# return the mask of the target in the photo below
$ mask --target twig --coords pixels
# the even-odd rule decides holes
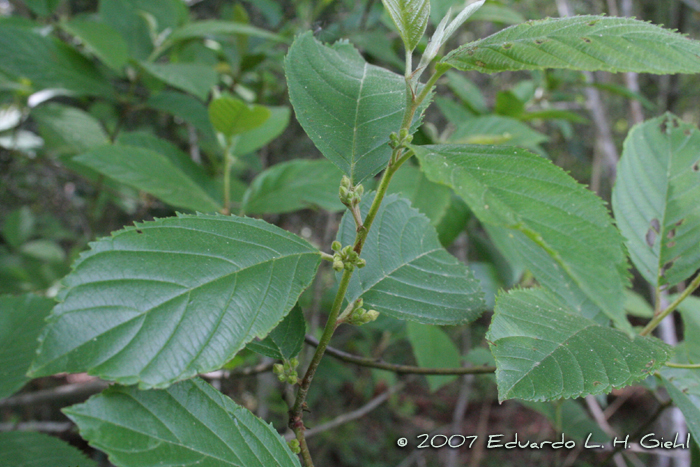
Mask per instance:
[[[327,347],[326,352],[335,358],[348,363],[352,363],[357,365],[385,370],[400,374],[446,375],[488,374],[495,372],[496,368],[490,366],[451,368],[428,368],[405,365],[392,364],[380,360],[369,358],[356,356],[331,347]],[[319,345],[318,341],[314,336],[307,335],[304,340],[309,344],[315,346]]]
[[[73,429],[75,425],[70,422],[60,422],[42,421],[44,422],[30,421],[32,422],[10,423],[0,423],[0,432],[15,431],[35,431],[49,433],[61,433],[69,431]]]
[[[99,380],[85,383],[73,384],[69,384],[50,389],[42,390],[30,393],[18,395],[0,400],[0,408],[18,407],[35,405],[48,402],[52,402],[66,400],[80,400],[102,391],[108,387],[109,383]]]
[[[594,419],[603,430],[607,434],[612,437],[616,436],[615,432],[608,422],[604,415],[603,411],[594,396],[588,395],[585,399],[590,412]],[[620,453],[616,453],[613,457],[614,462],[617,467],[625,467],[626,465],[625,461]]]
[[[663,320],[667,316],[673,312],[683,300],[689,296],[697,289],[700,287],[700,274],[698,274],[688,287],[662,312],[655,316],[640,333],[641,336],[649,335]]]
[[[668,402],[659,405],[653,415],[634,432],[630,437],[630,439],[635,439],[639,438],[642,434],[646,432],[648,429],[658,418],[664,411],[667,408],[672,405],[672,401],[669,400]],[[600,465],[605,465],[607,461],[622,450],[625,444],[619,444],[613,448],[599,464]]]
[[[273,367],[274,361],[272,362],[266,362],[253,366],[241,367],[237,367],[230,370],[220,370],[200,375],[207,379],[224,379],[233,376],[252,376],[271,371]]]
[[[398,391],[404,386],[402,382],[391,387],[380,395],[371,400],[363,406],[355,410],[339,416],[328,422],[306,430],[305,435],[306,438],[331,429],[364,416],[382,404],[392,395]],[[288,441],[295,438],[295,434],[287,434],[284,438]]]

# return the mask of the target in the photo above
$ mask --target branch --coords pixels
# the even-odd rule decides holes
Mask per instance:
[[[392,395],[403,387],[403,383],[399,383],[391,387],[385,392],[369,401],[367,404],[351,412],[341,415],[326,423],[317,426],[311,429],[307,429],[305,432],[305,437],[307,438],[314,435],[331,429],[364,416],[382,404]],[[285,440],[289,441],[297,437],[293,434],[285,434]]]
[[[484,374],[490,374],[495,372],[496,368],[490,366],[472,367],[450,368],[428,368],[405,365],[401,365],[388,363],[381,360],[356,356],[331,347],[326,347],[326,352],[337,359],[348,363],[352,363],[357,365],[390,371],[399,374],[447,375]],[[319,341],[312,336],[307,335],[304,340],[309,344],[315,346],[319,346]]]
[[[35,431],[49,433],[63,433],[72,430],[75,425],[70,422],[61,422],[41,421],[43,422],[31,421],[33,422],[11,423],[0,423],[0,432],[17,431]]]
[[[53,402],[61,400],[81,400],[99,392],[108,387],[109,383],[99,380],[85,383],[73,384],[69,384],[50,389],[42,390],[31,393],[17,395],[0,401],[0,408],[5,408],[27,406],[35,405],[48,402]]]
[[[697,289],[700,287],[700,274],[698,274],[688,287],[662,312],[653,318],[640,333],[641,336],[649,335],[663,320],[667,316],[673,312],[682,301],[693,293]]]

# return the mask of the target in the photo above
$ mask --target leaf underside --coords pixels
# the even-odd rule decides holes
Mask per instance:
[[[401,124],[406,104],[406,86],[404,77],[379,67],[368,64],[351,44],[340,42],[328,47],[315,40],[310,31],[296,38],[284,62],[290,97],[298,121],[323,155],[334,163],[356,184],[376,174],[387,165],[392,150],[388,145],[390,133],[397,131]]]
[[[627,282],[627,263],[622,240],[601,200],[548,160],[521,149],[492,146],[460,145],[412,146],[421,163],[422,169],[430,180],[450,186],[468,205],[481,222],[513,230],[513,240],[524,239],[533,253],[522,252],[523,259],[537,277],[552,276],[550,283],[574,286],[581,290],[571,292],[576,296],[571,303],[589,300],[624,329],[630,330],[623,308],[623,291]],[[550,258],[550,267],[543,269],[539,261]]]
[[[250,342],[247,347],[248,349],[265,356],[280,360],[284,359],[288,360],[298,355],[303,346],[306,332],[306,323],[301,307],[297,304],[292,310],[269,335],[262,340]]]
[[[299,461],[273,427],[267,424],[217,391],[204,381],[196,379],[181,382],[165,390],[139,391],[133,387],[113,386],[84,403],[64,410],[67,416],[77,424],[81,435],[94,447],[108,453],[110,462],[119,467],[148,467],[153,465],[215,467],[299,467]]]
[[[431,4],[430,0],[383,0],[384,5],[397,28],[406,48],[409,52],[413,51],[420,41],[426,29],[430,15]]]
[[[600,325],[575,313],[545,289],[514,290],[497,298],[494,317],[487,335],[497,366],[496,376],[500,400],[515,398],[536,401],[581,397],[587,395],[608,393],[614,388],[620,388],[645,378],[663,365],[671,355],[671,348],[656,338],[635,336],[634,340],[622,331]]]
[[[66,286],[43,334],[40,350],[31,370],[34,376],[82,371],[125,384],[139,384],[141,388],[164,387],[176,381],[219,368],[255,337],[265,337],[293,307],[302,291],[310,284],[320,261],[319,252],[302,239],[260,220],[232,216],[204,215],[192,216],[180,215],[127,228],[91,244],[91,249],[82,255],[64,281]]]
[[[693,125],[682,122],[674,115],[668,114],[633,127],[625,142],[612,197],[612,205],[616,220],[621,232],[626,239],[632,261],[644,278],[654,286],[673,286],[686,279],[700,268],[700,167],[700,131]]]
[[[588,71],[632,72],[664,74],[700,72],[700,42],[691,40],[678,33],[647,23],[628,18],[592,16],[577,16],[573,17],[531,21],[507,28],[483,39],[462,46],[448,54],[441,62],[464,71],[473,70],[489,73],[507,71],[558,68]]]
[[[365,267],[356,271],[351,280],[346,298],[350,302],[362,297],[366,308],[373,308],[392,317],[427,324],[452,325],[475,320],[482,314],[486,307],[479,284],[465,265],[444,250],[430,221],[411,206],[407,200],[396,195],[388,195],[384,199],[365,243],[361,256],[368,263]],[[347,212],[341,222],[337,238],[344,246],[354,242],[356,226],[351,215]],[[362,217],[367,215],[374,195],[366,195],[360,206]]]

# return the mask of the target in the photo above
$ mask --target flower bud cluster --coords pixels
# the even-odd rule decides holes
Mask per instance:
[[[291,451],[295,454],[300,454],[301,450],[300,444],[298,440],[296,439],[292,439],[287,443]]]
[[[363,299],[358,299],[355,303],[353,309],[344,321],[348,324],[357,325],[362,325],[374,321],[378,318],[379,314],[376,310],[366,310],[362,308],[363,304]]]
[[[341,202],[345,205],[352,208],[359,205],[362,196],[364,192],[364,187],[360,185],[353,187],[351,181],[347,176],[342,176],[341,183],[339,189],[339,197]]]
[[[355,267],[362,268],[366,265],[366,261],[360,258],[358,253],[354,251],[352,245],[349,245],[343,248],[340,242],[334,241],[332,244],[332,250],[335,252],[333,256],[333,269],[338,272],[344,270],[352,271]]]
[[[289,360],[285,360],[282,364],[275,364],[273,367],[273,373],[277,375],[280,382],[286,382],[293,385],[298,382],[298,375],[296,369],[299,363],[298,359],[295,357]]]
[[[414,137],[410,134],[408,129],[402,128],[398,134],[394,132],[390,134],[389,146],[393,149],[404,146],[411,143]]]

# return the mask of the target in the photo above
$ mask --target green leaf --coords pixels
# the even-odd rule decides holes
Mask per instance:
[[[700,378],[697,377],[697,370],[683,370],[689,373],[694,372],[694,376],[690,376],[694,381],[696,391],[691,392],[683,380],[677,380],[673,378],[661,377],[663,384],[674,403],[681,411],[684,415],[687,426],[696,444],[700,438],[700,394],[697,389],[700,385]],[[678,440],[682,443],[686,440]]]
[[[461,144],[471,144],[517,146],[538,150],[541,143],[548,141],[548,137],[532,129],[525,124],[513,118],[495,115],[489,115],[472,118],[459,123],[449,139],[450,143]]]
[[[361,256],[368,263],[365,267],[356,271],[351,280],[346,298],[351,303],[362,296],[366,309],[373,308],[392,317],[427,324],[454,325],[477,319],[485,309],[483,294],[476,280],[466,266],[444,250],[438,240],[437,234],[426,217],[410,206],[407,200],[396,195],[388,195],[383,201],[373,226],[369,233]],[[353,244],[356,227],[351,213],[346,213],[341,221],[337,239],[344,245]],[[370,194],[365,196],[360,206],[363,219],[368,212],[374,196]]]
[[[484,114],[489,112],[483,96],[479,88],[471,81],[460,74],[453,71],[448,71],[446,75],[448,80],[447,84],[450,89],[469,109],[473,114]]]
[[[38,239],[26,243],[21,246],[20,252],[25,255],[38,260],[46,262],[60,263],[65,260],[65,252],[60,246],[51,240],[43,239]]]
[[[199,100],[190,95],[173,91],[164,91],[157,94],[150,96],[146,103],[149,106],[157,110],[169,113],[191,124],[197,129],[202,132],[204,136],[214,139],[214,131],[208,113],[206,106]]]
[[[241,134],[259,127],[267,121],[271,113],[269,109],[260,105],[249,105],[241,100],[228,95],[223,95],[211,101],[208,110],[210,119],[214,128],[219,132],[228,137]]]
[[[192,94],[203,101],[206,101],[210,91],[216,84],[218,80],[218,73],[210,66],[191,63],[169,63],[161,64],[142,62],[139,64],[150,74],[167,84],[184,91]]]
[[[13,211],[5,217],[2,228],[2,237],[7,244],[16,249],[30,239],[34,233],[36,220],[28,206],[24,206],[19,209]]]
[[[302,291],[311,283],[320,260],[318,250],[294,235],[260,220],[232,216],[204,215],[192,216],[181,215],[127,228],[93,243],[74,265],[74,271],[65,278],[59,305],[54,309],[42,338],[41,349],[30,371],[36,376],[82,371],[125,384],[140,384],[141,388],[164,387],[176,381],[219,368],[255,337],[265,337],[292,308]]]
[[[335,165],[325,159],[311,160],[304,160],[298,159],[274,165],[257,176],[250,185],[243,199],[242,208],[244,212],[254,214],[277,213],[291,212],[307,208],[312,208],[317,206],[330,211],[340,211],[346,209],[340,202],[338,196],[339,185],[342,174]]]
[[[645,298],[631,290],[625,290],[625,298],[624,307],[627,313],[633,316],[650,319],[654,317],[654,311]]]
[[[399,32],[408,53],[411,53],[416,47],[424,35],[430,15],[430,0],[381,0]]]
[[[29,380],[25,375],[35,355],[38,346],[37,339],[45,324],[45,319],[54,305],[55,301],[30,294],[19,296],[0,296],[0,399],[9,396],[18,390]],[[0,448],[0,460],[4,451]]]
[[[152,35],[158,35],[167,30],[175,30],[188,20],[188,7],[180,0],[105,0],[99,2],[98,12],[101,20],[111,26],[120,33],[128,45],[131,56],[138,60],[146,60],[153,51],[153,44]]]
[[[220,35],[243,35],[281,42],[286,42],[285,38],[281,36],[256,27],[249,24],[219,20],[204,20],[190,23],[183,26],[175,30],[168,38],[169,41],[179,41],[197,38],[205,38]]]
[[[61,0],[23,0],[23,4],[24,3],[36,14],[40,16],[50,16],[58,6],[61,2]]]
[[[262,340],[256,341],[251,341],[247,346],[248,349],[260,354],[276,359],[283,359],[288,360],[298,355],[302,348],[304,342],[306,331],[306,324],[301,307],[297,304],[278,326],[266,337]]]
[[[91,150],[73,158],[74,161],[90,168],[106,176],[137,189],[145,191],[174,206],[192,210],[197,210],[205,212],[214,212],[222,209],[219,201],[212,198],[211,194],[198,185],[188,175],[175,165],[165,156],[152,150],[132,146],[120,145],[105,145]]]
[[[9,26],[0,27],[0,70],[31,80],[34,89],[63,89],[78,95],[98,96],[102,97],[111,95],[113,90],[91,62],[67,45],[59,41],[33,32],[28,30]]]
[[[78,39],[93,53],[104,63],[115,71],[120,72],[127,63],[129,58],[128,46],[120,34],[108,24],[100,22],[77,19],[62,23],[62,28]]]
[[[561,422],[561,431],[565,434],[567,439],[581,440],[585,440],[590,436],[590,443],[607,443],[612,440],[588,414],[581,404],[573,400],[564,400],[551,403],[523,401],[519,401],[523,406],[540,413],[546,417],[553,427],[555,427],[559,418]],[[560,417],[557,417],[556,410],[556,404],[561,404],[560,411]]]
[[[436,326],[420,324],[412,322],[408,322],[406,328],[408,339],[411,344],[415,358],[420,367],[431,368],[461,368],[461,359],[460,354],[457,348],[450,338],[443,330]],[[457,379],[457,375],[431,375],[426,377],[429,385],[430,391],[435,392],[445,385]]]
[[[291,101],[298,121],[323,155],[335,164],[357,184],[381,171],[389,161],[391,149],[388,145],[390,133],[399,130],[406,104],[406,86],[404,77],[365,62],[359,53],[350,44],[341,42],[329,47],[317,42],[310,31],[299,36],[293,43],[285,60],[285,68]]]
[[[623,309],[623,291],[627,282],[627,262],[622,240],[601,200],[548,160],[523,150],[513,148],[464,145],[412,146],[428,179],[451,186],[459,196],[463,198],[481,222],[511,229],[528,237],[535,249],[545,253],[555,261],[544,271],[551,275],[561,275],[572,282],[616,324],[627,331],[631,330]],[[534,270],[540,266],[524,257],[537,279],[541,276]]]
[[[525,18],[519,13],[511,8],[495,3],[486,3],[469,18],[469,21],[488,21],[506,24],[517,24],[525,21]]]
[[[561,398],[575,398],[593,394],[604,394],[612,390],[632,384],[645,378],[663,365],[671,356],[671,348],[656,338],[636,336],[633,340],[624,332],[600,325],[575,313],[550,293],[543,289],[514,290],[497,298],[494,317],[487,335],[497,366],[496,376],[500,401],[515,398],[534,401],[553,400]]]
[[[681,302],[678,308],[681,314],[683,320],[684,338],[684,342],[688,357],[691,363],[700,363],[700,342],[697,338],[700,334],[700,297],[690,296]],[[668,299],[675,300],[675,296]]]
[[[76,154],[109,143],[109,138],[99,121],[86,112],[77,108],[57,103],[48,103],[32,110],[31,116],[38,123],[41,136],[45,139],[47,147],[59,154]]]
[[[576,16],[572,17],[531,21],[510,27],[478,41],[466,44],[448,54],[441,62],[463,71],[476,70],[487,73],[503,71],[529,70],[556,68],[593,71],[600,70],[614,72],[633,72],[663,74],[700,72],[700,42],[691,40],[677,33],[652,24],[628,18],[592,16]]]
[[[97,467],[97,464],[76,448],[57,438],[41,433],[12,431],[0,433],[0,465],[9,466],[36,467]]]
[[[428,180],[418,167],[412,166],[405,164],[393,177],[387,193],[399,193],[408,199],[413,207],[429,218],[433,226],[438,226],[445,216],[451,203],[452,191],[443,185],[437,184]]]
[[[691,276],[700,266],[700,202],[700,131],[693,125],[685,123],[673,115],[669,113],[638,125],[629,132],[618,167],[618,173],[612,197],[612,206],[618,226],[625,237],[632,261],[643,277],[655,287],[675,285]]]
[[[441,220],[439,224],[435,226],[441,244],[446,247],[452,244],[460,234],[464,231],[470,216],[470,212],[466,204],[456,195],[452,194],[450,203],[447,210]]]
[[[266,107],[270,112],[269,118],[261,125],[253,129],[247,131],[241,135],[234,151],[234,155],[241,156],[251,153],[264,146],[282,134],[287,127],[289,123],[291,112],[290,108],[285,106],[274,106],[272,107]]]
[[[179,383],[166,390],[140,391],[132,387],[113,386],[84,403],[63,410],[78,425],[81,435],[94,447],[107,453],[111,463],[119,467],[146,467],[156,465],[217,467],[234,466],[257,467],[299,467],[299,461],[274,428],[244,409],[200,379],[195,379]]]

